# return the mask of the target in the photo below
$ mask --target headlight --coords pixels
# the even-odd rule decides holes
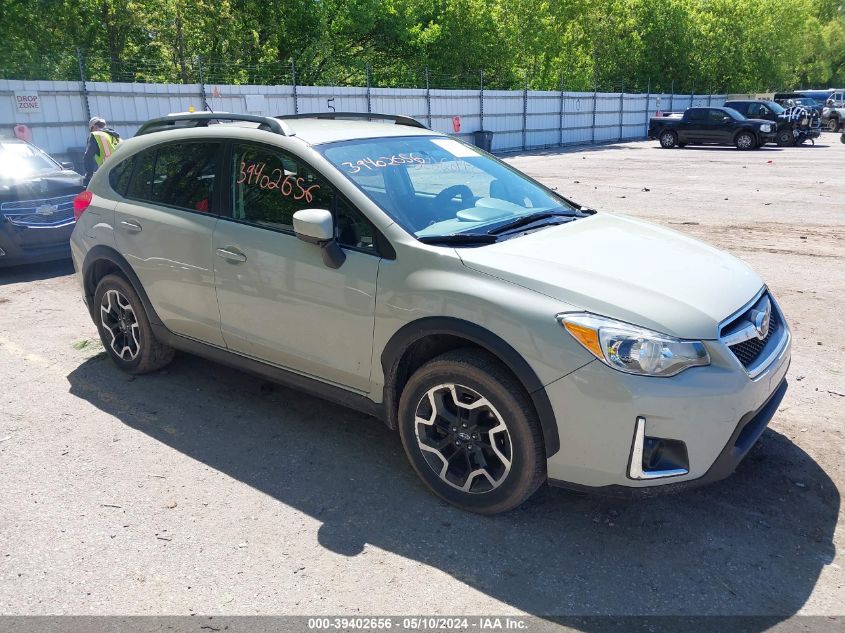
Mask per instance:
[[[771,126],[767,124],[763,124],[765,125],[761,125],[761,131],[767,133],[771,131]]]
[[[558,315],[558,319],[567,331],[584,347],[600,360],[614,369],[633,374],[664,377],[673,376],[690,367],[709,365],[710,361],[708,352],[700,341],[683,340],[607,318],[584,313]]]

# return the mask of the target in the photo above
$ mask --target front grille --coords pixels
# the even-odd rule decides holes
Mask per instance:
[[[51,198],[8,202],[0,203],[0,211],[10,223],[17,226],[38,228],[63,226],[73,222],[73,200],[77,194],[71,194]]]
[[[752,378],[763,371],[768,364],[769,359],[773,358],[788,340],[788,328],[776,303],[767,291],[730,320],[722,324],[720,337]],[[767,306],[769,310],[769,328],[764,338],[758,338],[755,320],[760,324],[761,313],[765,314]]]
[[[728,347],[734,354],[745,368],[747,368],[758,359],[768,343],[776,334],[779,328],[779,323],[777,315],[777,311],[773,309],[771,314],[768,334],[763,339],[753,338]]]

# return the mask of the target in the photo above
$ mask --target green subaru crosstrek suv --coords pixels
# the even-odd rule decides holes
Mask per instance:
[[[757,275],[737,259],[670,229],[581,207],[488,154],[405,117],[341,113],[280,117],[201,113],[170,116],[148,122],[107,161],[76,200],[72,254],[87,305],[109,355],[122,370],[135,374],[162,369],[179,349],[247,370],[377,416],[398,432],[413,468],[436,494],[464,509],[490,514],[516,507],[545,482],[602,491],[645,492],[707,482],[728,476],[763,432],[784,396],[791,334],[777,303]]]

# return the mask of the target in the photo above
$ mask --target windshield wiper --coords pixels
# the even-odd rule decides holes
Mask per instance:
[[[468,233],[457,233],[446,235],[435,235],[421,236],[417,238],[420,242],[427,244],[463,244],[467,245],[474,244],[484,244],[496,242],[498,238],[494,235],[490,234]]]
[[[492,229],[487,233],[490,235],[499,235],[508,231],[528,225],[543,220],[557,217],[568,218],[568,221],[577,217],[570,213],[564,213],[557,211],[541,211],[519,217],[511,221]]]

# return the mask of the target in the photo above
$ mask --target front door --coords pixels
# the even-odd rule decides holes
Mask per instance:
[[[218,346],[223,346],[213,275],[211,241],[219,210],[218,173],[222,144],[216,141],[162,144],[132,157],[132,175],[124,195],[126,199],[118,204],[115,211],[115,238],[118,249],[133,268],[159,317],[172,332]]]
[[[228,172],[231,178],[231,219],[220,219],[213,236],[214,270],[223,336],[228,347],[233,351],[339,385],[364,392],[368,390],[371,366],[376,283],[380,259],[374,238],[375,230],[363,216],[337,195],[329,183],[303,162],[277,148],[252,144],[236,144],[232,149]],[[304,208],[324,208],[334,212],[338,238],[346,253],[346,261],[336,270],[323,263],[320,247],[300,240],[292,233],[292,214]]]

